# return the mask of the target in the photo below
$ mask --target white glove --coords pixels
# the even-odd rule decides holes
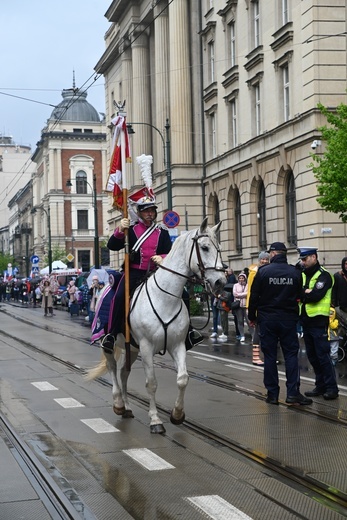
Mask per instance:
[[[151,259],[155,264],[160,265],[163,261],[163,257],[159,255],[155,255],[151,257]]]
[[[130,226],[130,219],[126,218],[122,218],[120,224],[120,228],[122,232],[126,229],[128,229]]]

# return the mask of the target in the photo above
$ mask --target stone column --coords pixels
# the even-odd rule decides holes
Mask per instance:
[[[120,101],[126,101],[125,108],[127,122],[131,122],[133,119],[132,113],[133,113],[132,107],[133,105],[133,93],[132,76],[133,72],[132,67],[132,53],[129,40],[124,40],[122,45],[120,48],[122,64],[122,98]],[[133,164],[127,164],[126,169],[127,173],[128,185],[129,189],[134,183],[134,168]],[[133,155],[133,150],[132,141],[131,142],[131,152]]]
[[[169,5],[169,37],[170,59],[170,101],[171,111],[170,115],[171,133],[172,164],[191,164],[193,159],[192,146],[192,124],[191,85],[189,51],[189,27],[188,10],[189,2],[186,0],[176,0]]]
[[[169,23],[166,9],[162,14],[155,19],[155,101],[156,105],[155,110],[155,120],[154,124],[160,131],[165,139],[165,126],[166,120],[169,116],[169,79],[168,75],[169,53],[168,49],[169,37]],[[158,132],[154,132],[155,144],[155,155],[154,168],[158,171],[164,170],[164,151],[163,142]],[[162,9],[162,5],[155,8],[154,15],[157,16]]]
[[[132,70],[133,86],[132,109],[132,122],[137,123],[145,123],[150,124],[151,103],[150,92],[149,61],[148,38],[146,33],[140,31],[144,30],[143,26],[138,26],[134,36],[136,39],[132,44]],[[132,149],[133,162],[137,156],[143,154],[152,154],[151,137],[151,128],[145,125],[137,124],[133,127],[136,134],[132,140]],[[135,184],[143,185],[143,183],[139,169],[135,166]]]
[[[122,64],[122,75],[121,73],[122,81],[122,99],[119,101],[126,101],[125,109],[127,116],[127,120],[131,121],[132,115],[132,54],[130,46],[130,42],[127,40],[125,40],[120,48]]]

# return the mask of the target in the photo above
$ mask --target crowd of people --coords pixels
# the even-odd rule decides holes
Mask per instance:
[[[57,294],[57,290],[59,285],[55,278],[51,278],[47,276],[38,280],[25,278],[21,279],[14,278],[5,281],[3,277],[0,278],[0,302],[10,302],[37,307],[42,307],[45,317],[54,317],[53,306],[58,303],[54,298]],[[66,289],[61,296],[61,302],[68,310],[72,304],[77,304],[79,312],[86,314],[86,320],[92,323],[95,313],[96,302],[99,295],[105,285],[104,281],[99,281],[98,276],[94,276],[90,287],[84,278],[79,288],[75,280],[71,280]]]
[[[38,285],[35,281],[30,280],[26,278],[21,279],[13,278],[9,280],[4,279],[4,277],[0,277],[0,302],[8,302],[12,301],[14,302],[21,303],[24,305],[29,303],[33,301],[36,303],[36,295],[35,291]]]

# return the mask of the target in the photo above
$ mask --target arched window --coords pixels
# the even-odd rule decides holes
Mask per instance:
[[[266,228],[266,207],[265,190],[264,185],[262,181],[260,181],[258,191],[258,215],[257,213],[258,221],[258,232],[259,246],[261,250],[265,250],[267,245]]]
[[[289,245],[293,246],[297,246],[297,223],[296,200],[296,195],[294,177],[292,172],[290,172],[287,177],[286,194],[286,204],[287,234],[287,238]]]
[[[242,253],[242,233],[241,212],[241,202],[240,197],[238,189],[235,194],[234,225],[235,223],[235,244],[237,253]]]
[[[79,170],[76,175],[76,193],[79,194],[87,194],[87,175],[85,171],[81,170]]]

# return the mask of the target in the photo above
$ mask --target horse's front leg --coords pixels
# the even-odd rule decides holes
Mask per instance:
[[[125,407],[123,399],[122,394],[121,388],[118,382],[117,371],[117,363],[115,358],[114,353],[108,353],[104,351],[104,355],[106,359],[107,367],[110,373],[112,382],[113,411],[118,415],[122,415],[125,411]]]
[[[183,423],[185,418],[184,405],[184,401],[185,391],[189,381],[189,377],[186,366],[186,352],[185,345],[182,343],[175,348],[171,354],[176,366],[177,372],[177,380],[178,394],[175,402],[174,407],[171,412],[170,419],[172,423],[177,425]]]
[[[151,433],[165,433],[165,429],[161,420],[159,417],[158,412],[156,405],[155,395],[157,388],[157,381],[155,376],[153,360],[153,354],[151,353],[147,355],[143,353],[142,347],[140,350],[141,352],[143,366],[145,371],[146,383],[146,388],[148,393],[149,399],[149,406],[150,428]]]

